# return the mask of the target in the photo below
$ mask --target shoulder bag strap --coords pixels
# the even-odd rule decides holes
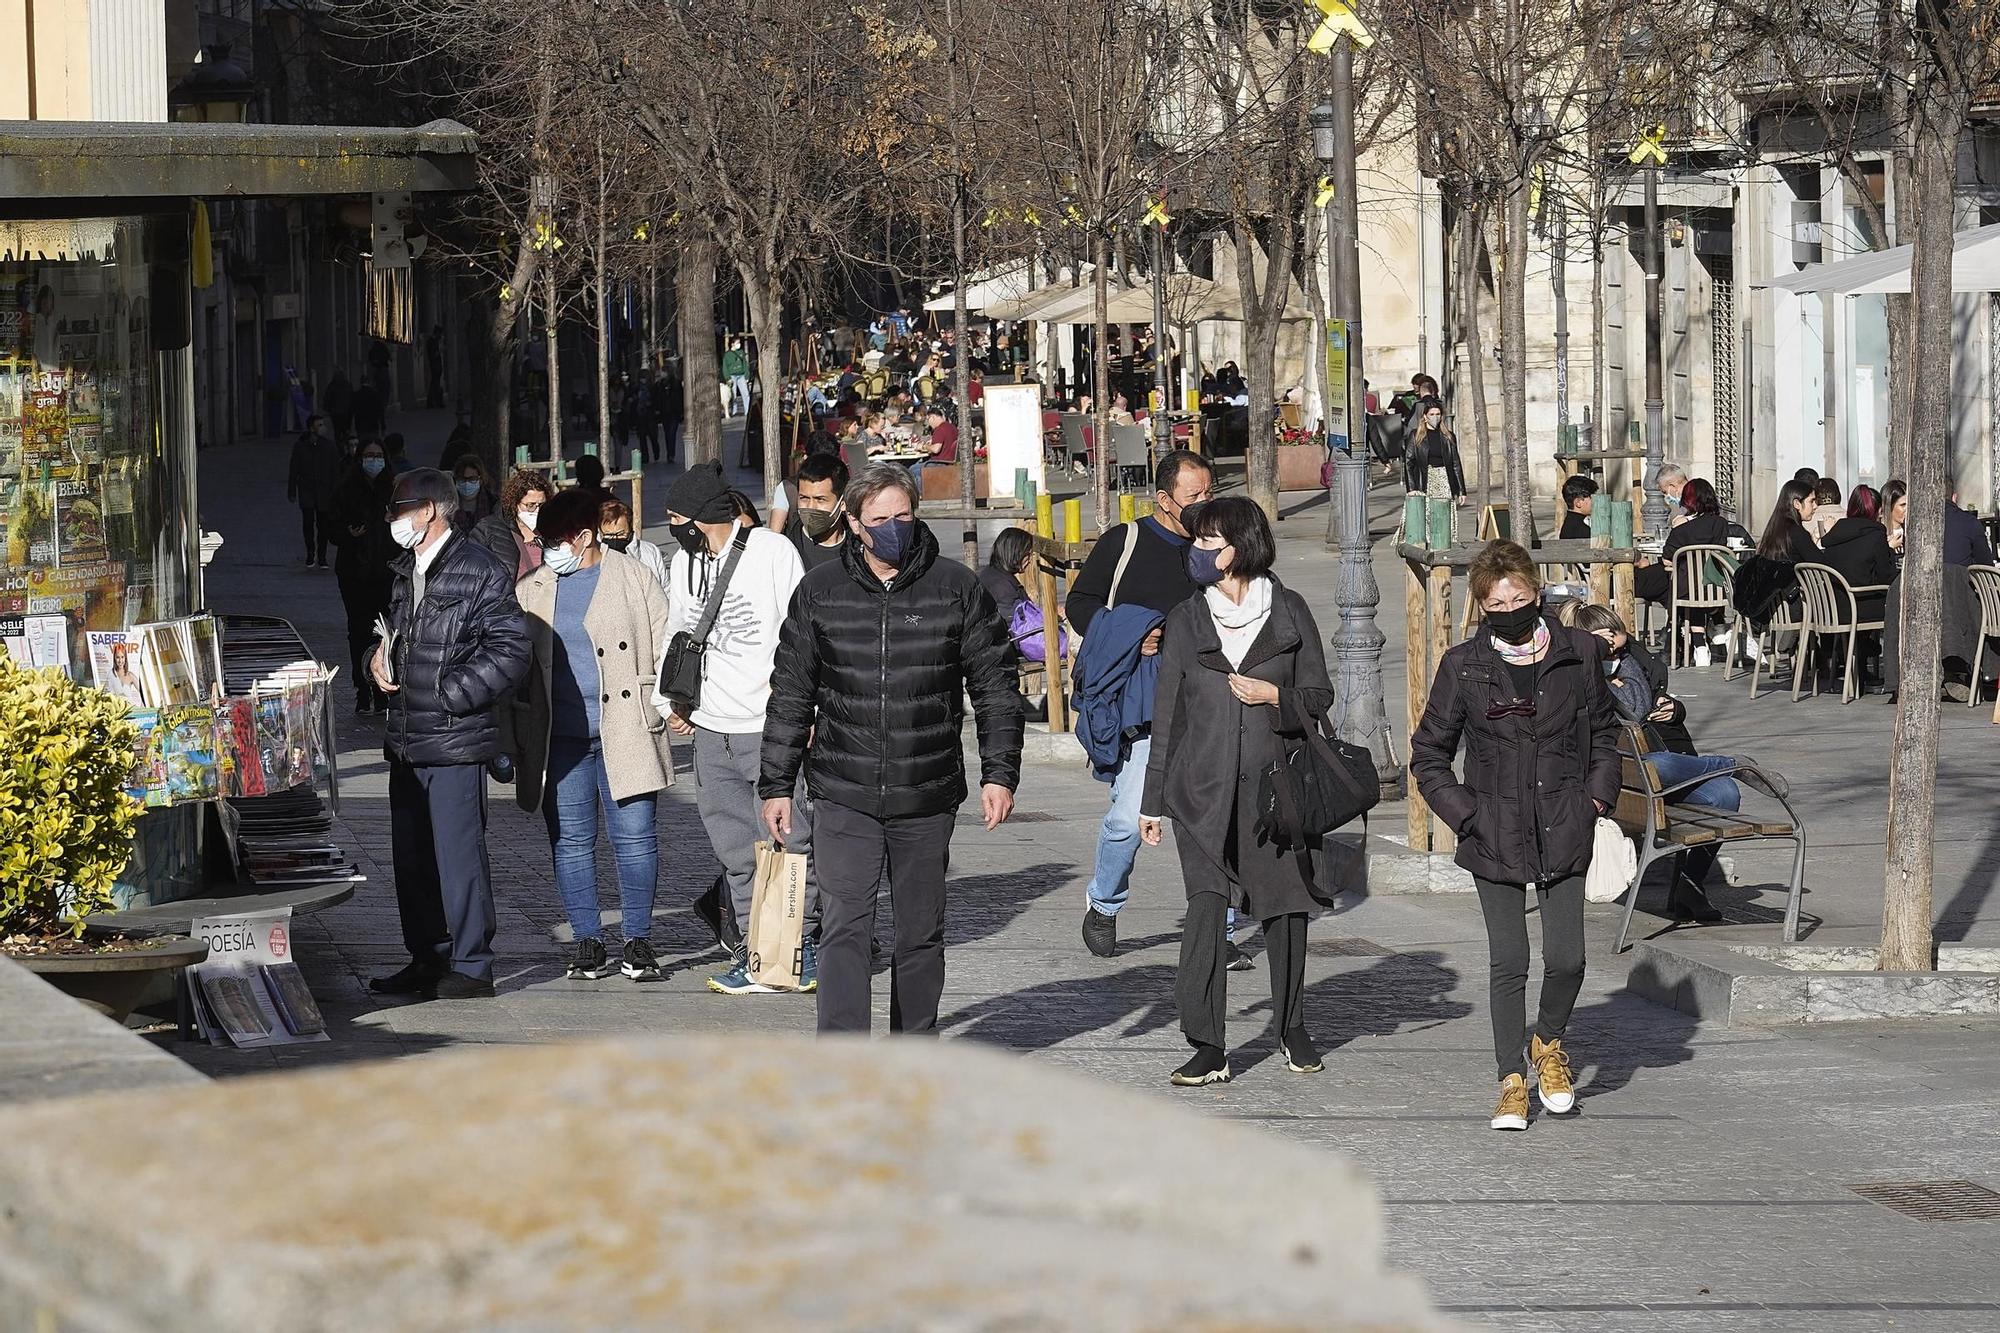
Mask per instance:
[[[1105,606],[1106,611],[1117,605],[1117,595],[1127,568],[1132,558],[1139,540],[1138,522],[1136,520],[1126,525],[1126,538],[1124,547],[1115,566]]]
[[[723,561],[694,633],[695,640],[704,646],[719,614],[724,595],[736,565],[747,545],[749,528],[739,526],[738,533]]]

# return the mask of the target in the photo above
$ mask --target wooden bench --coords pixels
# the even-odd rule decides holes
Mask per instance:
[[[1806,845],[1802,823],[1788,801],[1788,787],[1782,779],[1744,760],[1671,786],[1663,782],[1656,766],[1642,757],[1648,750],[1643,729],[1627,722],[1620,733],[1621,787],[1613,818],[1638,844],[1638,865],[1626,895],[1626,908],[1618,935],[1617,952],[1624,952],[1641,882],[1653,862],[1699,847],[1754,840],[1788,840],[1795,849],[1783,935],[1787,943],[1797,940]],[[1676,797],[1716,777],[1728,777],[1776,801],[1784,811],[1784,819],[1770,819],[1679,801]]]

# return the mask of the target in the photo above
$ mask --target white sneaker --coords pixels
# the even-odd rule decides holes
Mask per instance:
[[[1697,668],[1706,668],[1710,666],[1712,661],[1710,648],[1706,644],[1696,645],[1693,654],[1693,665]]]

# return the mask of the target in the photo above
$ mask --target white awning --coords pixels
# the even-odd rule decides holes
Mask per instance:
[[[1026,296],[1033,288],[1033,261],[1025,259],[968,276],[966,294],[968,312],[977,313],[998,302],[1017,300]],[[923,309],[935,312],[952,312],[955,307],[954,293],[947,292],[926,302]]]
[[[1851,296],[1875,293],[1909,293],[1914,247],[1904,245],[1809,267],[1796,274],[1766,283],[1771,289],[1800,293],[1818,293]],[[2000,291],[2000,223],[1956,233],[1953,248],[1953,291],[1957,293],[1983,293]]]

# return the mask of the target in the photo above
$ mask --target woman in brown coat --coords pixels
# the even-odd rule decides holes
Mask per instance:
[[[518,804],[543,812],[549,830],[557,885],[572,927],[576,951],[567,975],[594,980],[613,971],[603,943],[594,861],[601,807],[618,867],[624,945],[621,971],[635,980],[657,980],[661,973],[648,939],[657,882],[656,795],[673,782],[673,761],[666,719],[651,703],[668,617],[667,597],[658,580],[637,560],[605,547],[598,536],[599,500],[584,491],[565,491],[543,505],[537,531],[544,561],[516,586],[532,644],[532,665],[512,704]]]
[[[1260,781],[1282,750],[1304,736],[1334,700],[1319,632],[1305,600],[1270,576],[1276,546],[1261,509],[1243,497],[1224,497],[1192,510],[1187,560],[1190,577],[1205,591],[1176,605],[1164,623],[1150,757],[1140,809],[1139,833],[1148,846],[1160,844],[1164,819],[1174,821],[1188,900],[1176,994],[1184,1035],[1196,1053],[1170,1077],[1180,1087],[1230,1081],[1225,1039],[1227,909],[1245,911],[1261,920],[1271,975],[1273,1022],[1292,1072],[1317,1073],[1324,1065],[1303,1020],[1303,970],[1308,914],[1323,904],[1316,885],[1317,857],[1281,849],[1258,833]]]
[[[1411,770],[1422,797],[1459,838],[1456,862],[1473,873],[1489,937],[1491,1017],[1501,1086],[1493,1129],[1527,1129],[1527,1065],[1532,1061],[1544,1110],[1560,1115],[1574,1109],[1574,1096],[1563,1038],[1584,975],[1583,886],[1592,853],[1596,818],[1615,805],[1620,787],[1616,712],[1604,678],[1599,640],[1542,614],[1537,570],[1528,552],[1513,542],[1494,541],[1476,558],[1469,571],[1469,594],[1484,616],[1473,636],[1446,652],[1435,677],[1421,723],[1411,738]],[[1538,896],[1545,960],[1539,1018],[1524,1060],[1525,990],[1529,953],[1524,896],[1531,885]],[[1463,740],[1465,780],[1452,768]]]

